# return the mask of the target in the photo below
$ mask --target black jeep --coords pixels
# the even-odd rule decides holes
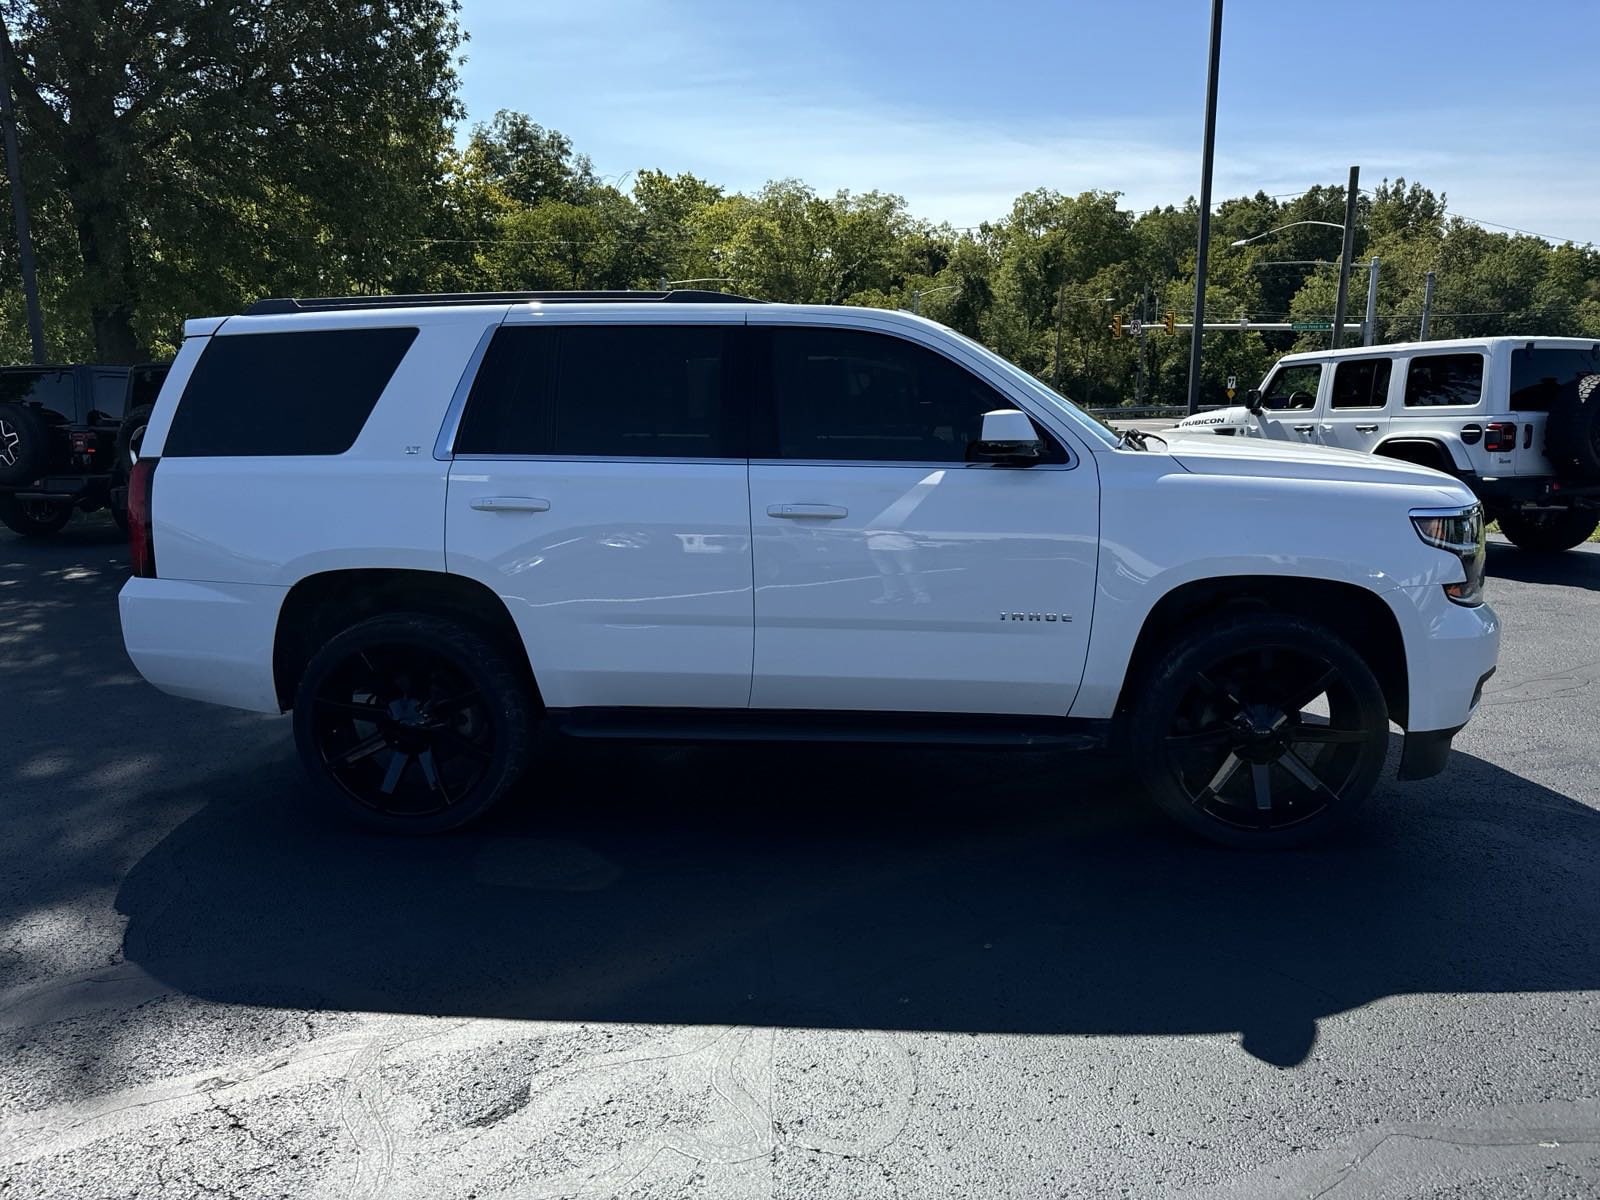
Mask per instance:
[[[126,529],[125,481],[153,405],[168,370],[168,364],[147,364],[133,367],[90,365],[14,367],[0,368],[0,523],[23,536],[46,536],[62,530],[76,509],[87,512],[109,507],[118,524]]]

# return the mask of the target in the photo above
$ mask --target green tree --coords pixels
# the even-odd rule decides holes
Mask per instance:
[[[415,274],[457,107],[455,57],[460,38],[454,0],[390,0],[386,3],[332,4],[310,0],[0,0],[13,37],[17,103],[43,213],[58,207],[76,242],[77,262],[43,263],[55,289],[69,275],[77,306],[87,312],[97,355],[107,362],[143,358],[184,313],[234,307],[260,284],[288,289],[381,286],[397,275]]]

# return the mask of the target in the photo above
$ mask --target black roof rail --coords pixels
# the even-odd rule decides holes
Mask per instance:
[[[663,302],[670,303],[764,303],[743,296],[715,291],[689,290],[646,291],[607,290],[603,291],[536,291],[378,295],[307,298],[270,298],[253,302],[242,314],[248,316],[330,311],[534,302],[551,303]]]

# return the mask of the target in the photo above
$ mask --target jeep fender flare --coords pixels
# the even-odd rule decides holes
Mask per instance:
[[[1431,434],[1424,436],[1412,436],[1404,435],[1388,438],[1374,448],[1372,454],[1435,468],[1454,475],[1473,473],[1473,465],[1465,447],[1455,434]]]

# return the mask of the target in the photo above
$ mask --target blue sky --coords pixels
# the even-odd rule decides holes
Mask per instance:
[[[1002,215],[1019,192],[1036,187],[1121,190],[1134,208],[1177,202],[1198,191],[1208,0],[919,0],[463,0],[462,23],[470,35],[462,91],[472,121],[511,107],[569,135],[605,177],[648,166],[694,173],[737,190],[793,175],[820,189],[898,191],[918,215],[963,226]],[[1344,180],[1349,164],[1361,163],[1364,185],[1399,174],[1448,194],[1452,212],[1560,238],[1600,242],[1600,109],[1591,44],[1600,18],[1600,0],[1387,0],[1229,0],[1224,29],[1216,162],[1218,198],[1256,190],[1282,194]]]

